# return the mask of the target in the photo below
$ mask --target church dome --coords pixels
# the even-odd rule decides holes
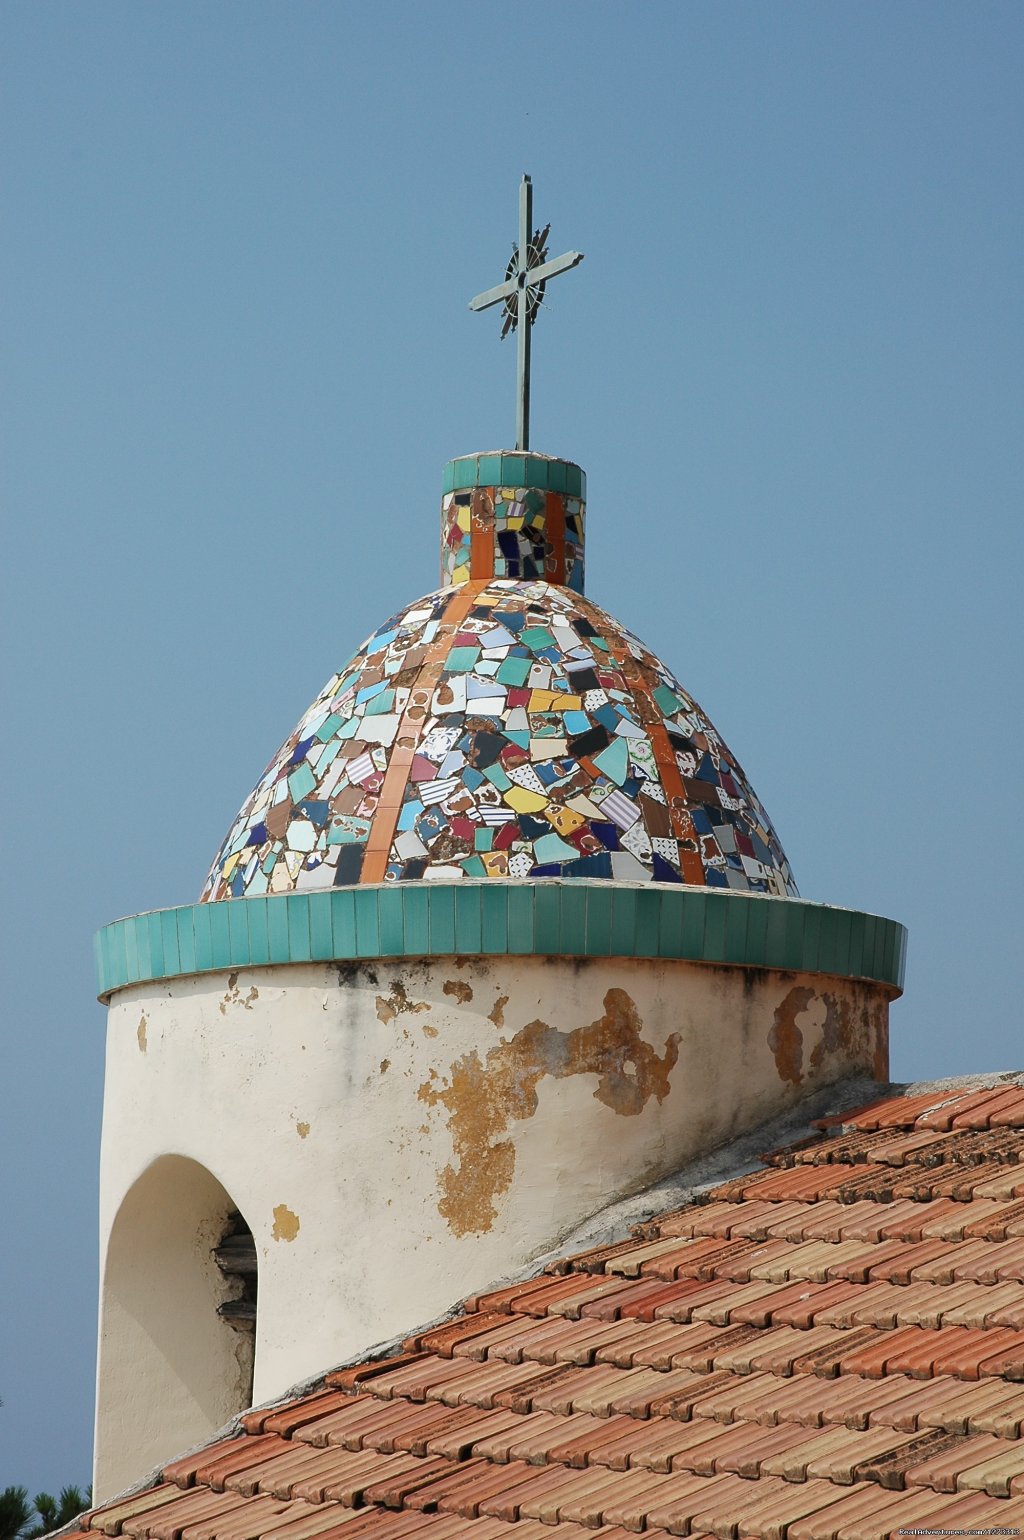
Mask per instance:
[[[703,712],[659,659],[610,615],[583,596],[584,476],[577,465],[543,456],[498,453],[460,458],[446,468],[442,509],[442,587],[391,616],[329,681],[271,761],[230,828],[200,895],[203,901],[391,881],[578,877],[694,885],[794,896],[797,888],[777,835],[734,756]]]

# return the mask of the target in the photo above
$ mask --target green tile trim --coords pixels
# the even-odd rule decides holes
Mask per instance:
[[[467,881],[457,884],[391,884],[183,906],[118,920],[97,933],[95,951],[100,999],[127,985],[220,970],[298,962],[462,955],[607,956],[687,960],[730,966],[771,968],[869,980],[903,992],[907,930],[896,921],[796,899],[753,896],[681,886],[634,887],[598,881],[548,879],[539,881]]]
[[[502,451],[458,457],[445,465],[442,481],[443,494],[485,486],[508,486],[560,492],[573,497],[586,499],[586,476],[576,463],[542,456]]]

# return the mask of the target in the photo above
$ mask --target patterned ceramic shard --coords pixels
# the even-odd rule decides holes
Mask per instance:
[[[779,895],[798,892],[778,837],[737,761],[703,712],[658,659],[621,625],[567,584],[512,576],[468,576],[459,535],[442,551],[452,583],[391,617],[326,686],[273,759],[241,810],[208,874],[202,901],[387,881],[559,877],[685,883]],[[493,500],[495,532],[537,543],[529,509],[497,514],[502,498]],[[494,539],[495,564],[525,560],[509,553]],[[579,563],[570,567],[582,584],[582,511],[580,504]],[[463,506],[446,493],[444,517]],[[463,530],[457,513],[448,531]]]

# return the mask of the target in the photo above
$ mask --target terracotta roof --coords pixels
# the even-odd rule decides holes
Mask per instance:
[[[613,1540],[635,1533],[793,1540],[871,1540],[903,1530],[1019,1533],[1024,1517],[1024,1085],[895,1095],[818,1123],[810,1139],[763,1157],[763,1166],[635,1229],[628,1239],[557,1260],[534,1278],[468,1298],[460,1316],[414,1336],[399,1355],[330,1373],[314,1391],[241,1417],[236,1433],[166,1466],[157,1484],[92,1512],[80,1532],[145,1540],[308,1540],[340,1534],[347,1540],[548,1540],[554,1528],[568,1540],[587,1530]]]

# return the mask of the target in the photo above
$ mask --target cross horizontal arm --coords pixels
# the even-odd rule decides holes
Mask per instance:
[[[514,295],[517,291],[517,280],[513,278],[474,297],[469,303],[469,308],[474,311],[479,311],[490,307]]]
[[[570,270],[584,260],[584,254],[576,251],[571,251],[535,267],[529,269],[527,275],[529,286],[534,287],[565,271]]]

